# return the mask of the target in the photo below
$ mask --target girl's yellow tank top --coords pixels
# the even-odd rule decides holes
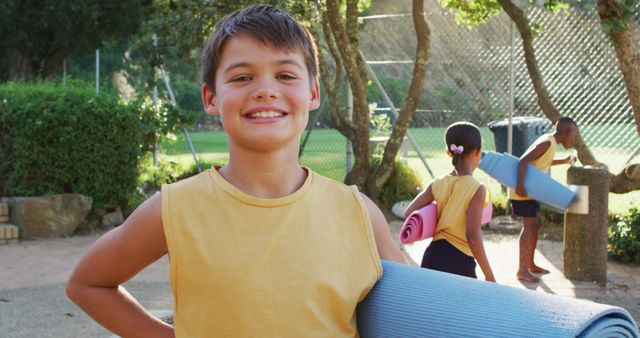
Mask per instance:
[[[471,200],[477,191],[482,185],[477,179],[470,175],[460,176],[456,176],[447,175],[438,178],[432,182],[432,192],[437,205],[438,221],[435,234],[433,240],[445,239],[459,250],[465,254],[474,257],[466,239],[466,230],[468,206]],[[490,203],[491,197],[488,189],[486,189],[485,206]]]

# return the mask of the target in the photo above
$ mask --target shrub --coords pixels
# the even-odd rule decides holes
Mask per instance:
[[[126,205],[128,198],[136,189],[138,159],[140,154],[141,129],[136,110],[131,106],[118,102],[117,96],[106,93],[96,95],[91,86],[69,86],[65,88],[45,83],[27,84],[7,83],[0,86],[0,166],[0,194],[12,196],[31,196],[62,193],[79,193],[93,197],[94,209]]]
[[[508,197],[504,194],[492,194],[491,198],[493,206],[493,215],[496,216],[505,215],[509,215],[508,208],[509,210],[509,201]]]
[[[142,147],[144,151],[153,151],[154,147],[166,140],[171,139],[175,140],[175,134],[180,133],[182,127],[191,125],[196,121],[196,116],[194,112],[188,111],[175,106],[167,100],[160,100],[158,105],[154,106],[152,100],[146,95],[142,94],[137,96],[129,105],[134,109],[139,117],[142,128]]]
[[[608,230],[608,237],[609,241],[608,248],[609,255],[612,259],[624,262],[640,263],[640,209],[634,207],[627,214],[614,216]]]
[[[159,161],[154,166],[151,156],[146,156],[143,162],[140,166],[140,172],[138,186],[143,188],[146,193],[151,193],[159,190],[163,184],[176,182],[184,170],[182,168],[178,163],[169,160],[162,156]]]
[[[544,205],[541,205],[540,212],[541,219],[543,224],[547,224],[558,227],[564,227],[564,213],[560,213]]]
[[[381,206],[386,209],[390,207],[395,203],[400,201],[411,200],[419,193],[422,186],[422,182],[420,177],[414,169],[400,161],[396,161],[391,175],[383,187],[380,197]],[[380,166],[380,158],[374,158],[374,166]]]

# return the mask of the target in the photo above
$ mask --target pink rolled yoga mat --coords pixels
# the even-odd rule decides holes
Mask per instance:
[[[400,240],[403,244],[407,244],[433,237],[434,236],[437,223],[437,208],[435,203],[431,203],[417,210],[413,211],[405,221],[400,233]]]
[[[436,203],[431,203],[411,213],[404,223],[400,233],[400,241],[404,244],[408,244],[433,237],[434,236],[437,224],[437,208]],[[492,218],[492,202],[482,209],[481,224],[488,223]]]

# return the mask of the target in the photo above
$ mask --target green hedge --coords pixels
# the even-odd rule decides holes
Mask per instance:
[[[609,225],[608,232],[608,251],[611,258],[618,261],[625,262],[640,263],[640,209],[636,208],[632,208],[627,214],[614,216]]]
[[[28,84],[7,83],[0,86],[0,194],[6,196],[31,196],[62,193],[79,193],[91,196],[94,202],[94,209],[118,205],[125,206],[128,198],[135,191],[138,173],[137,165],[140,155],[141,125],[135,108],[119,102],[117,97],[107,94],[96,95],[90,86],[71,86],[64,88],[58,85],[44,83]]]

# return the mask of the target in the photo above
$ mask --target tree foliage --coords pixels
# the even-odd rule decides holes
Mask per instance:
[[[464,24],[471,28],[487,22],[494,16],[501,12],[503,8],[498,0],[439,0],[443,7],[453,9],[456,14],[456,22],[459,24]],[[545,9],[554,12],[569,8],[568,4],[560,0],[547,0],[542,4]],[[538,3],[533,0],[527,0],[531,4]]]
[[[104,46],[110,43],[123,43],[138,30],[147,12],[148,0],[117,0],[111,1],[89,0],[48,0],[44,1],[24,0],[3,0],[0,4],[0,38],[0,56],[1,78],[28,80],[38,77],[49,78],[60,70],[64,60],[73,53],[84,53]]]
[[[177,59],[198,66],[200,53],[215,24],[226,15],[237,10],[253,4],[264,3],[272,4],[289,11],[304,21],[309,21],[312,1],[302,1],[268,0],[264,1],[248,0],[223,0],[219,1],[203,0],[185,0],[181,1],[169,0],[155,0],[151,5],[149,18],[145,20],[139,33],[134,38],[133,44],[137,53],[143,58],[139,65],[145,68],[150,75],[149,78],[153,79],[154,68],[166,63],[171,59]]]
[[[623,32],[633,29],[633,18],[635,14],[635,10],[638,6],[640,0],[617,0],[615,1],[612,0],[608,1],[597,1],[598,12],[601,14],[601,24],[603,29],[606,33],[615,32]]]

